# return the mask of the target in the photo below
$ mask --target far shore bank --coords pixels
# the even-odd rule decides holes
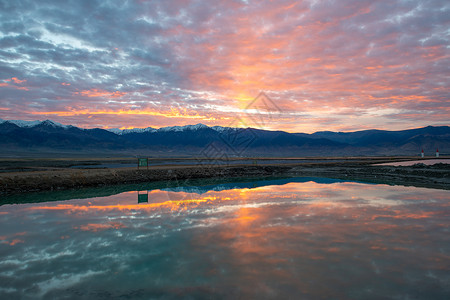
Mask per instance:
[[[446,189],[450,189],[450,164],[439,164],[428,166],[424,164],[418,164],[411,166],[397,166],[373,165],[387,162],[411,160],[418,158],[406,157],[336,158],[316,159],[316,162],[311,162],[311,157],[303,162],[297,158],[295,163],[285,159],[282,163],[257,162],[261,159],[248,159],[248,164],[242,164],[234,165],[232,159],[226,164],[213,164],[163,165],[140,168],[134,167],[96,169],[92,168],[80,169],[70,169],[67,164],[79,164],[80,161],[61,160],[63,164],[58,166],[52,165],[55,161],[35,160],[23,160],[19,163],[9,161],[10,170],[4,169],[0,174],[0,195],[4,195],[83,188],[162,181],[171,181],[180,182],[192,179],[213,178],[225,178],[280,176],[312,176],[364,181],[377,183]],[[92,159],[90,163],[98,163],[99,160]],[[0,160],[4,167],[8,163]],[[121,163],[127,163],[123,159]],[[14,170],[19,167],[20,171]]]

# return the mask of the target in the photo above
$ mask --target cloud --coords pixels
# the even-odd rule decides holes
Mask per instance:
[[[95,97],[114,98],[118,98],[122,97],[127,94],[125,92],[113,91],[115,92],[110,92],[103,90],[96,89],[93,89],[89,90],[83,90],[78,92],[74,92],[74,95],[79,95],[85,97]]]
[[[112,1],[70,1],[63,5],[56,1],[35,2],[25,1],[1,2],[0,23],[0,74],[2,94],[0,98],[1,118],[34,118],[33,114],[53,110],[70,112],[73,108],[84,109],[89,105],[100,111],[108,111],[112,101],[120,96],[121,104],[114,104],[117,111],[131,107],[142,110],[152,107],[162,112],[181,107],[205,116],[204,123],[211,125],[227,125],[226,112],[240,110],[263,90],[285,113],[269,127],[310,132],[323,129],[374,127],[388,129],[400,129],[432,124],[449,124],[442,118],[448,115],[450,48],[448,34],[450,6],[446,1],[418,1],[397,2],[375,1],[277,1],[269,2],[247,1],[211,1],[206,4],[200,1],[129,1],[119,4]],[[384,111],[388,106],[415,116],[414,121],[388,114],[370,120],[341,118],[339,111]],[[197,124],[198,120],[165,118],[146,120],[138,118],[124,120],[127,127]],[[66,120],[67,114],[55,120],[64,123],[76,121],[87,126],[109,126],[106,121],[83,120],[84,115]],[[15,77],[26,81],[28,86],[14,85],[4,80]],[[336,119],[336,124],[320,121]],[[34,109],[38,103],[43,107],[38,111]],[[437,122],[433,116],[443,114]],[[301,114],[303,119],[298,121],[296,116]]]
[[[15,77],[11,77],[13,78],[3,80],[3,82],[0,82],[0,89],[1,87],[6,88],[11,88],[19,90],[29,91],[29,89],[25,86],[22,85],[25,83],[26,83],[26,81],[25,79],[21,80]]]

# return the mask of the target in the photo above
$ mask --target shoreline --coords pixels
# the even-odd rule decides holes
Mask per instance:
[[[399,166],[374,165],[383,159],[377,158],[366,159],[356,158],[342,162],[292,163],[255,165],[251,164],[245,165],[175,165],[151,166],[147,169],[128,168],[88,169],[51,168],[47,167],[36,168],[32,171],[10,172],[0,172],[0,196],[18,194],[97,187],[104,187],[125,184],[134,184],[159,181],[182,182],[192,179],[222,179],[233,178],[282,176],[293,177],[323,177],[395,185],[399,185],[445,189],[450,189],[450,164]],[[392,160],[384,158],[385,163]]]

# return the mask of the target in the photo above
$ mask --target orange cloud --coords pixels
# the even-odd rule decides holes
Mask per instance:
[[[26,80],[19,80],[18,78],[14,77],[13,77],[10,79],[6,81],[11,81],[17,84],[20,84],[26,82]]]
[[[127,94],[124,92],[117,91],[113,92],[109,92],[104,90],[96,89],[92,89],[88,90],[83,90],[80,92],[74,92],[74,95],[80,95],[84,97],[102,97],[115,98],[119,98],[124,96]]]
[[[14,77],[12,77],[12,78],[4,80],[4,82],[2,83],[0,83],[0,87],[8,87],[13,88],[18,90],[22,90],[29,91],[29,90],[27,87],[19,86],[16,85],[20,85],[26,82],[26,80],[19,80],[18,78]],[[12,83],[14,84],[11,84]]]
[[[139,110],[123,109],[115,111],[113,110],[92,110],[84,109],[76,110],[78,109],[73,109],[66,111],[57,111],[35,112],[30,112],[30,114],[37,115],[55,115],[65,117],[69,116],[90,115],[139,115],[158,116],[170,118],[197,119],[208,121],[213,120],[217,118],[209,116],[201,115],[197,113],[192,113],[185,109],[177,109],[171,108],[170,111],[164,112],[153,110],[145,109]]]

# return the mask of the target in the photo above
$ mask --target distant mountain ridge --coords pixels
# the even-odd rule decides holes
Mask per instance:
[[[104,129],[117,134],[122,135],[132,133],[137,133],[152,132],[150,133],[159,132],[170,132],[168,131],[181,132],[187,130],[196,130],[201,129],[210,128],[219,132],[221,132],[226,129],[234,129],[236,128],[228,127],[216,126],[210,127],[206,125],[200,123],[195,125],[175,126],[164,127],[157,129],[150,127],[144,128],[122,129],[116,128],[106,129]]]
[[[65,125],[49,120],[40,121],[38,120],[33,121],[13,120],[6,120],[0,119],[0,123],[2,123],[7,122],[12,123],[20,127],[26,127],[24,128],[34,127],[43,124],[45,124],[56,127],[60,127],[65,128],[72,127],[74,126],[69,125]]]
[[[122,135],[130,133],[158,132],[164,132],[173,131],[178,132],[186,130],[195,130],[203,128],[210,128],[220,132],[226,129],[234,129],[236,128],[217,126],[210,127],[200,123],[195,125],[175,126],[164,127],[157,129],[151,127],[143,128],[121,129],[117,128],[103,129],[104,130],[112,132],[118,135]],[[33,121],[13,120],[6,120],[0,119],[0,124],[7,122],[12,123],[20,127],[24,128],[28,128],[33,127],[44,124],[49,125],[55,127],[61,127],[63,128],[76,127],[72,125],[64,125],[60,123],[49,120],[40,121],[38,120]],[[94,129],[100,129],[99,127]]]
[[[38,121],[0,120],[0,149],[4,153],[19,151],[35,151],[98,152],[102,151],[128,153],[138,155],[183,155],[208,157],[271,156],[325,156],[342,155],[346,156],[359,155],[418,155],[422,148],[431,156],[439,147],[441,153],[450,153],[450,126],[433,126],[397,131],[369,130],[350,132],[340,132],[322,131],[311,134],[264,130],[252,128],[236,128],[217,126],[210,127],[202,124],[156,128],[115,129],[84,129],[69,125],[64,125],[50,120]]]

